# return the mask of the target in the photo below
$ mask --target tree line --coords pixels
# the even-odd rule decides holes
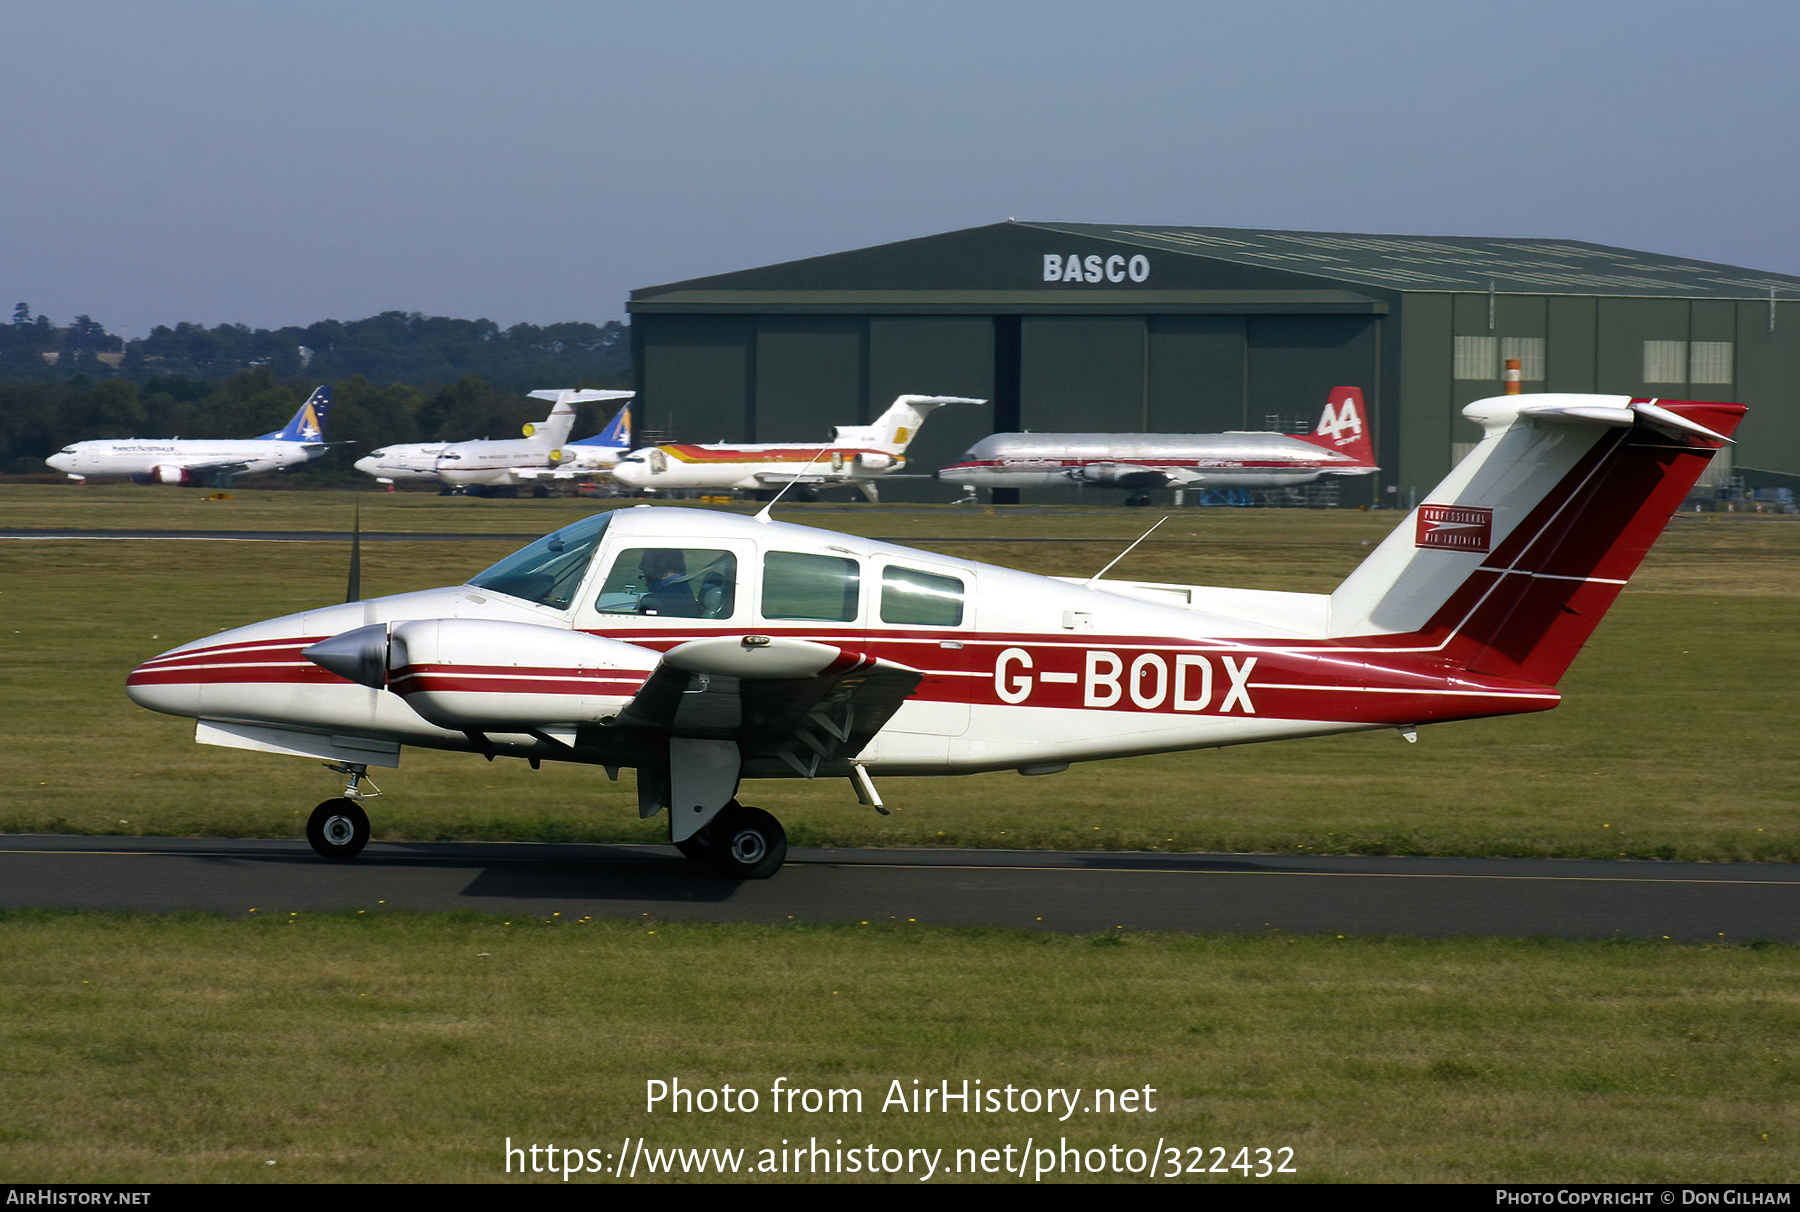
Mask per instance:
[[[524,422],[542,420],[549,406],[523,394],[538,388],[628,386],[631,376],[627,331],[618,322],[512,326],[393,312],[355,322],[328,321],[276,330],[190,324],[157,327],[147,339],[124,341],[85,315],[62,327],[19,303],[9,324],[0,324],[0,472],[44,472],[43,459],[69,443],[90,439],[136,437],[230,438],[252,436],[281,428],[315,386],[329,383],[335,392],[326,427],[329,441],[351,443],[307,468],[307,477],[350,475],[354,459],[384,444],[517,436]],[[592,406],[577,420],[577,437],[597,431],[609,414]]]

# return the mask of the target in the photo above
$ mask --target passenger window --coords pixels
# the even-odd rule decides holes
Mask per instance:
[[[730,617],[735,610],[736,562],[732,552],[712,549],[639,548],[623,550],[612,566],[594,605],[600,614],[719,619]]]
[[[880,617],[883,622],[924,626],[959,626],[962,621],[965,584],[957,578],[890,565],[883,572]]]
[[[765,554],[762,596],[762,616],[766,619],[791,619],[850,622],[857,617],[860,573],[856,560],[830,556],[774,551]]]

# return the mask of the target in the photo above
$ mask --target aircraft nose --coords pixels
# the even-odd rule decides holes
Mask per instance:
[[[199,717],[202,685],[198,673],[182,660],[183,649],[177,648],[145,661],[130,672],[126,680],[126,694],[134,703],[147,709],[178,716]]]

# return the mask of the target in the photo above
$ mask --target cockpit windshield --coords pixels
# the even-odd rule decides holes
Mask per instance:
[[[569,608],[611,518],[611,513],[601,513],[562,528],[509,556],[471,579],[468,583],[498,593],[564,610]]]

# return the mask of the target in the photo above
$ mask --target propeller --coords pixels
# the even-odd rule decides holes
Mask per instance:
[[[353,516],[353,531],[345,603],[353,603],[361,600],[360,577],[360,494],[355,499],[355,510]]]

